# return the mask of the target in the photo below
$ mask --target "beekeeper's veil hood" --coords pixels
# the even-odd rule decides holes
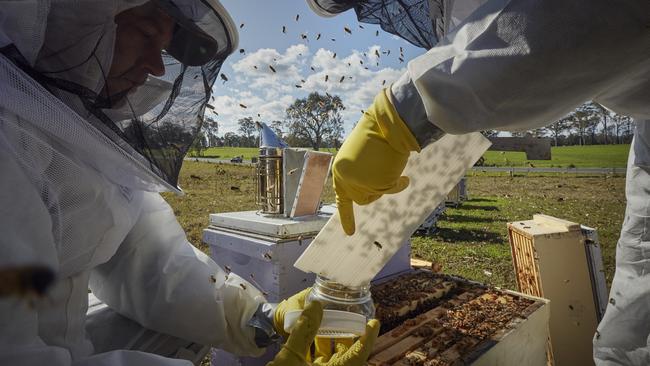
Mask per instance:
[[[238,40],[236,26],[218,0],[38,0],[0,1],[0,52],[99,131],[122,154],[137,162],[138,168],[148,170],[148,176],[157,181],[148,187],[159,191],[161,186],[176,190],[178,177],[183,158],[200,131],[206,106],[210,102],[212,86],[226,57],[236,49]],[[137,38],[151,41],[137,43]]]
[[[354,8],[360,22],[380,25],[383,30],[398,36],[418,47],[429,49],[436,45],[464,19],[487,0],[306,0],[310,8],[317,14],[324,17],[332,17]]]

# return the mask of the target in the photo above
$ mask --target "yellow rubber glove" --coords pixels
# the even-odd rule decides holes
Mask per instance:
[[[408,177],[401,175],[406,164],[411,151],[420,151],[420,147],[415,138],[400,117],[387,96],[390,91],[386,89],[377,95],[371,107],[366,111],[344,143],[335,157],[332,169],[336,201],[342,226],[347,235],[352,235],[355,231],[355,225],[353,207],[353,202],[362,205],[369,204],[385,194],[396,193],[405,189],[409,183]]]
[[[306,358],[309,352],[311,344],[314,340],[321,322],[323,314],[322,304],[318,302],[310,302],[304,309],[301,315],[295,325],[285,344],[275,357],[273,361],[269,362],[266,366],[300,366],[307,365]]]
[[[294,295],[285,300],[278,304],[273,315],[273,320],[275,329],[277,333],[281,335],[285,338],[290,335],[284,331],[284,317],[287,312],[295,310],[302,310],[305,306],[305,300],[311,290],[311,286]]]
[[[322,319],[323,313],[322,305],[318,302],[312,302],[305,307],[301,315],[293,329],[287,341],[272,362],[268,363],[267,366],[299,366],[308,365],[307,358],[312,343],[313,343]],[[359,366],[364,365],[369,355],[372,350],[379,331],[379,322],[376,320],[371,320],[366,327],[366,334],[363,336],[349,348],[344,345],[337,344],[336,348],[337,352],[328,359],[324,357],[320,357],[315,360],[312,365],[319,366]]]
[[[318,366],[360,366],[365,365],[368,358],[371,352],[372,351],[380,329],[380,324],[378,320],[372,319],[367,323],[365,334],[359,338],[350,348],[343,343],[336,343],[336,353],[328,359],[324,357],[315,358],[317,359],[311,365]]]

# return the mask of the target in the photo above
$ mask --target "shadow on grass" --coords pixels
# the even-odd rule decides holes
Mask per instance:
[[[473,210],[494,211],[499,211],[499,208],[496,206],[490,206],[492,205],[485,206],[473,205],[464,203],[460,205],[455,209],[464,210]]]
[[[494,218],[486,217],[481,217],[461,215],[448,214],[444,214],[446,215],[442,216],[442,220],[448,221],[451,222],[479,222],[492,223],[496,221]]]
[[[438,228],[436,232],[431,235],[431,237],[439,239],[445,242],[453,243],[456,242],[483,242],[495,244],[502,244],[505,242],[506,238],[497,233],[483,230],[463,229]]]
[[[473,198],[466,201],[467,202],[471,203],[474,202],[493,202],[497,201],[495,199],[483,198]]]

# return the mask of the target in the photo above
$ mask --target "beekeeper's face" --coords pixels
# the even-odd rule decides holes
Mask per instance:
[[[172,18],[156,6],[152,0],[142,5],[126,10],[116,16],[115,21],[117,26],[116,37],[113,59],[103,92],[104,96],[113,97],[126,92],[143,84],[149,75],[160,76],[164,75],[165,69],[162,58],[162,50],[168,46],[172,38],[174,27],[174,22]]]

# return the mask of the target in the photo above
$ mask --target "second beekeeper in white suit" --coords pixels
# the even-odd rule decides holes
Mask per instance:
[[[428,1],[430,13],[417,12],[421,2],[358,0],[306,0],[314,11],[325,16],[332,16],[349,9],[356,9],[359,19],[381,24],[382,28],[430,50],[408,63],[407,72],[389,88],[380,93],[345,142],[336,157],[333,167],[334,184],[343,228],[349,234],[354,234],[355,226],[352,202],[365,205],[384,194],[401,191],[410,183],[402,172],[411,151],[417,151],[446,133],[459,134],[485,130],[528,130],[544,126],[559,119],[584,102],[592,100],[620,114],[632,116],[636,124],[635,136],[629,156],[626,188],[627,208],[616,255],[616,269],[607,310],[594,338],[594,357],[597,365],[650,365],[650,355],[650,198],[650,0],[584,0],[578,1],[544,0],[484,0]],[[416,10],[409,13],[409,5]]]

